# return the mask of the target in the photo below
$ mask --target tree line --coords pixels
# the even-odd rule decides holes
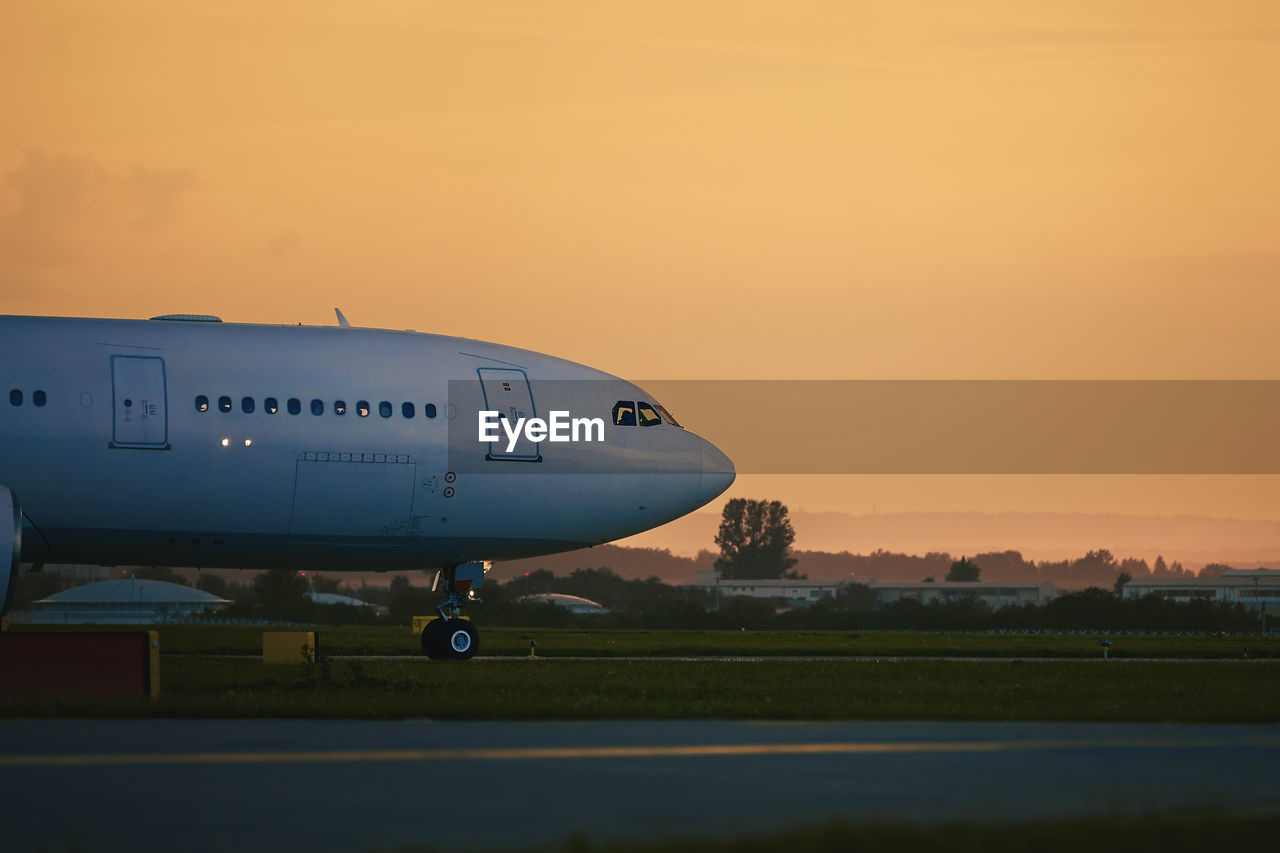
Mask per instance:
[[[625,579],[606,567],[578,569],[565,576],[540,569],[502,583],[488,581],[480,594],[485,604],[474,613],[487,624],[524,627],[739,629],[758,630],[842,630],[903,629],[926,630],[1136,630],[1249,632],[1260,628],[1259,615],[1240,606],[1204,601],[1181,603],[1153,596],[1124,600],[1117,590],[1097,587],[1066,593],[1043,605],[1024,604],[993,608],[972,597],[925,603],[913,598],[882,604],[871,587],[850,581],[833,595],[807,606],[791,607],[783,600],[740,596],[716,598],[705,589],[670,585],[658,579]],[[233,603],[217,617],[328,625],[407,625],[414,616],[434,614],[440,595],[404,576],[395,576],[388,586],[341,586],[336,578],[285,571],[261,572],[244,583],[231,583],[216,574],[201,574],[195,585]],[[605,614],[577,615],[555,604],[527,599],[528,595],[560,593],[593,600],[609,610]],[[309,590],[342,594],[366,601],[377,607],[318,604],[306,596]],[[25,597],[30,601],[33,584],[62,586],[70,582],[51,573],[24,574],[20,580]],[[164,569],[137,569],[138,576],[185,583],[181,576]]]

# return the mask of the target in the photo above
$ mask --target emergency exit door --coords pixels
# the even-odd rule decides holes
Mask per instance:
[[[521,419],[533,418],[537,415],[527,377],[523,370],[513,369],[479,368],[478,372],[481,382],[486,409],[498,412],[498,416],[513,430]],[[507,431],[499,424],[498,440],[489,443],[486,459],[493,460],[541,461],[539,443],[529,440],[522,429],[513,448],[508,452],[509,439]]]
[[[166,384],[164,361],[161,357],[111,356],[113,396],[113,448],[168,449],[167,428]]]

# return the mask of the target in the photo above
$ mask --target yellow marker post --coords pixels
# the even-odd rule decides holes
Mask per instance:
[[[317,632],[263,632],[263,664],[288,664],[315,663],[317,658]]]
[[[536,659],[536,641],[532,640],[530,642],[530,646],[529,659]]]

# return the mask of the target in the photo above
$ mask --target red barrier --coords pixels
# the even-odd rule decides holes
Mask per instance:
[[[0,632],[0,698],[126,699],[156,697],[159,688],[158,639],[155,631],[109,632]]]

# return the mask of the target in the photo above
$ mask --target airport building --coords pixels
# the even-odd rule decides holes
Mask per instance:
[[[1123,598],[1136,599],[1151,595],[1179,602],[1206,600],[1219,603],[1240,604],[1246,607],[1280,611],[1280,569],[1231,569],[1218,577],[1201,579],[1144,578],[1131,580],[1123,587]]]
[[[703,589],[714,594],[719,598],[742,596],[767,599],[772,598],[783,598],[792,606],[807,606],[822,598],[834,595],[848,581],[777,579],[726,579],[717,571],[698,573],[694,582],[681,585],[687,588]]]
[[[305,594],[314,603],[320,605],[344,605],[352,607],[370,607],[380,611],[386,608],[376,608],[372,603],[350,596],[333,593],[326,593],[310,590]]]
[[[517,601],[521,603],[530,603],[537,604],[542,603],[556,605],[579,615],[593,615],[607,613],[608,609],[596,602],[582,597],[567,594],[555,593],[543,593],[521,596]]]
[[[939,602],[944,603],[967,599],[975,599],[993,608],[1026,604],[1042,605],[1058,597],[1059,591],[1053,584],[1040,582],[965,582],[955,581],[902,583],[873,581],[868,584],[880,603],[890,603],[905,599],[919,600],[924,603]]]
[[[160,581],[130,578],[82,585],[68,589],[33,603],[26,622],[35,623],[81,624],[152,624],[184,621],[194,617],[212,615],[233,602],[198,589]]]

